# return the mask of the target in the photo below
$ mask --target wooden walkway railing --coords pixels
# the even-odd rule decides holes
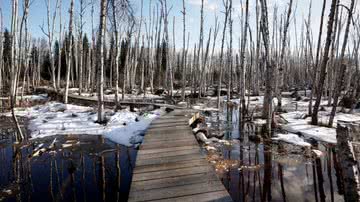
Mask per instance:
[[[213,168],[201,153],[201,150],[188,124],[188,120],[192,117],[186,117],[187,112],[183,110],[176,110],[166,115],[161,117],[153,122],[150,127],[145,136],[144,141],[139,150],[136,161],[129,198],[129,202],[138,201],[218,201],[232,201],[231,197],[217,176]]]

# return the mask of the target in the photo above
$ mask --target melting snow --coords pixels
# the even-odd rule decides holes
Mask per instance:
[[[32,138],[40,138],[55,135],[83,134],[94,135],[102,135],[117,143],[128,146],[140,143],[142,141],[144,132],[153,120],[159,116],[160,116],[163,110],[158,110],[140,115],[126,110],[122,110],[117,112],[109,111],[105,111],[105,117],[108,121],[107,125],[102,125],[95,122],[97,119],[97,113],[93,108],[55,102],[50,102],[46,104],[24,109],[16,109],[16,115],[30,118],[28,127]]]
[[[277,134],[277,137],[271,138],[274,140],[283,141],[287,143],[293,144],[305,147],[310,147],[311,145],[311,144],[305,141],[304,140],[304,139],[295,134],[288,133],[290,134]]]

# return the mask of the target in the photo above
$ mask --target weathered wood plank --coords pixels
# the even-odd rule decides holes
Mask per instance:
[[[183,135],[179,134],[181,135],[171,135],[156,137],[151,138],[149,137],[145,137],[143,142],[147,144],[148,143],[152,143],[164,141],[171,141],[175,142],[173,141],[184,140],[189,140],[187,141],[193,140],[193,137],[191,137],[187,135]]]
[[[198,149],[186,150],[175,151],[161,152],[163,153],[146,154],[141,155],[136,159],[139,160],[156,158],[172,157],[176,157],[182,155],[187,155],[189,154],[198,155],[199,151],[199,147]]]
[[[151,124],[150,128],[149,126],[149,129],[162,128],[177,127],[182,127],[184,126],[184,122],[170,122],[168,123],[155,124]]]
[[[143,143],[139,149],[133,175],[132,183],[129,197],[129,201],[152,201],[156,200],[173,201],[232,201],[230,196],[216,175],[213,168],[206,160],[188,124],[188,120],[192,116],[184,116],[190,112],[176,110],[166,115],[161,117],[153,122],[145,135]]]
[[[232,198],[229,195],[227,191],[217,191],[219,192],[214,192],[198,194],[188,196],[173,198],[159,200],[155,200],[152,202],[181,202],[188,201],[205,202],[209,201],[216,202],[232,202]]]
[[[129,201],[147,201],[152,200],[167,199],[171,198],[189,196],[197,194],[207,193],[212,192],[223,191],[224,189],[223,185],[218,181],[211,181],[207,182],[180,186],[164,188],[141,191],[131,192],[129,196]]]
[[[158,131],[174,130],[183,130],[187,129],[188,131],[189,127],[190,126],[184,125],[186,126],[182,125],[179,125],[181,126],[175,126],[161,127],[157,127],[149,128],[148,131],[150,132],[155,131],[160,132]]]
[[[145,154],[150,154],[166,152],[173,151],[178,151],[185,150],[198,149],[198,146],[194,145],[190,145],[192,146],[184,146],[178,147],[166,148],[150,149],[145,149],[141,150],[138,152],[138,156]]]
[[[180,118],[178,117],[174,117],[172,118],[162,119],[158,119],[152,122],[152,125],[166,124],[169,123],[184,123],[184,122],[186,123],[188,119],[187,117]]]
[[[178,163],[179,162],[170,163],[158,164],[154,165],[138,166],[134,169],[133,173],[140,173],[157,171],[170,170],[182,168],[185,168],[199,166],[203,166],[208,165],[208,162],[203,159],[195,159],[197,160],[184,161],[186,162]]]
[[[201,174],[196,174],[180,176],[168,178],[164,178],[151,180],[141,181],[137,181],[132,183],[132,191],[141,191],[155,189],[171,187],[194,184],[202,183],[212,181],[216,181],[218,180],[215,174],[213,173],[199,173]]]
[[[140,148],[141,149],[145,149],[162,148],[176,147],[183,146],[187,146],[196,145],[197,143],[198,142],[194,139],[190,141],[186,140],[170,141],[168,141],[158,142],[146,144],[141,145]]]
[[[205,159],[205,157],[200,155],[195,155],[189,154],[191,155],[184,155],[173,157],[156,158],[152,159],[145,159],[136,162],[136,166],[148,165],[161,164],[166,163],[179,162],[179,163],[184,161],[200,159]]]
[[[175,169],[173,170],[159,171],[143,173],[138,173],[134,174],[133,179],[134,182],[139,181],[141,181],[155,179],[167,178],[172,177],[181,176],[193,174],[206,173],[212,171],[212,168],[207,165],[208,166],[204,166],[185,168]]]
[[[170,136],[185,135],[189,136],[189,129],[187,128],[182,128],[184,129],[170,130],[172,129],[162,130],[161,131],[157,130],[150,131],[148,130],[145,136],[145,137],[148,136],[155,136],[152,138],[155,138],[161,136]]]

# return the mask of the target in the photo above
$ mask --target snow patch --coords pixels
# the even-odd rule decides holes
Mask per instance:
[[[153,120],[160,116],[165,110],[160,109],[141,115],[125,110],[114,112],[109,110],[105,112],[105,117],[108,121],[107,125],[103,125],[96,123],[97,117],[97,113],[93,108],[55,102],[50,102],[46,104],[24,109],[16,109],[16,115],[30,118],[28,128],[32,138],[40,138],[55,135],[83,134],[90,135],[103,135],[116,143],[128,146],[141,143],[145,131]],[[3,115],[12,116],[8,113]]]
[[[295,134],[294,134],[288,133],[290,134],[277,134],[277,137],[272,138],[272,140],[282,141],[288,143],[298,145],[298,146],[309,147],[311,146],[311,144],[307,142],[302,138]]]

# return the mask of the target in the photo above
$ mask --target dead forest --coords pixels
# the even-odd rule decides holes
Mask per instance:
[[[14,109],[16,99],[40,86],[47,86],[64,94],[64,103],[68,102],[68,88],[79,88],[79,94],[96,92],[98,96],[98,122],[104,122],[104,89],[112,89],[115,94],[115,102],[122,100],[126,92],[135,92],[141,94],[147,91],[154,93],[161,89],[166,92],[168,97],[180,101],[189,98],[202,98],[210,95],[217,96],[217,107],[221,107],[221,101],[224,95],[228,100],[239,97],[243,114],[247,114],[246,98],[251,95],[264,95],[262,117],[267,119],[267,127],[270,131],[273,113],[282,109],[282,93],[297,90],[309,90],[309,98],[308,115],[312,117],[312,124],[317,125],[321,99],[328,99],[327,105],[332,106],[331,117],[327,125],[331,126],[339,104],[347,105],[348,114],[352,112],[358,103],[360,94],[359,75],[360,19],[356,0],[323,0],[319,30],[312,30],[312,1],[309,1],[309,13],[302,19],[295,19],[297,1],[287,0],[285,10],[279,10],[276,6],[271,11],[266,0],[242,0],[240,13],[236,13],[233,6],[234,0],[222,0],[221,17],[215,16],[214,26],[204,31],[204,5],[207,1],[201,0],[199,36],[195,36],[187,30],[188,23],[186,1],[182,1],[183,10],[172,10],[168,0],[151,1],[148,8],[142,6],[135,11],[131,0],[81,0],[77,1],[45,0],[46,8],[46,22],[39,26],[27,23],[32,13],[31,0],[11,0],[11,23],[5,22],[1,11],[0,58],[0,88],[3,96],[9,96],[11,101],[10,109]],[[33,37],[29,30],[30,25],[42,30],[43,36]],[[182,28],[182,38],[175,38],[175,26]],[[182,18],[182,24],[175,24],[175,15]],[[199,38],[196,44],[189,43],[189,37]],[[240,27],[241,33],[232,33],[235,26]],[[84,24],[91,27],[91,33],[84,30]],[[63,12],[63,7],[69,7],[69,12]],[[144,9],[148,9],[148,16],[143,15]],[[273,100],[278,100],[277,105],[272,106]],[[16,124],[16,114],[12,113]],[[169,21],[173,21],[171,28]]]
[[[62,201],[91,198],[106,201],[178,199],[212,193],[217,197],[220,192],[230,201],[292,201],[300,197],[306,201],[337,201],[360,201],[360,134],[360,0],[76,0],[0,0],[0,147],[0,201],[8,199],[35,201],[43,193],[35,189],[49,191],[42,200]]]

